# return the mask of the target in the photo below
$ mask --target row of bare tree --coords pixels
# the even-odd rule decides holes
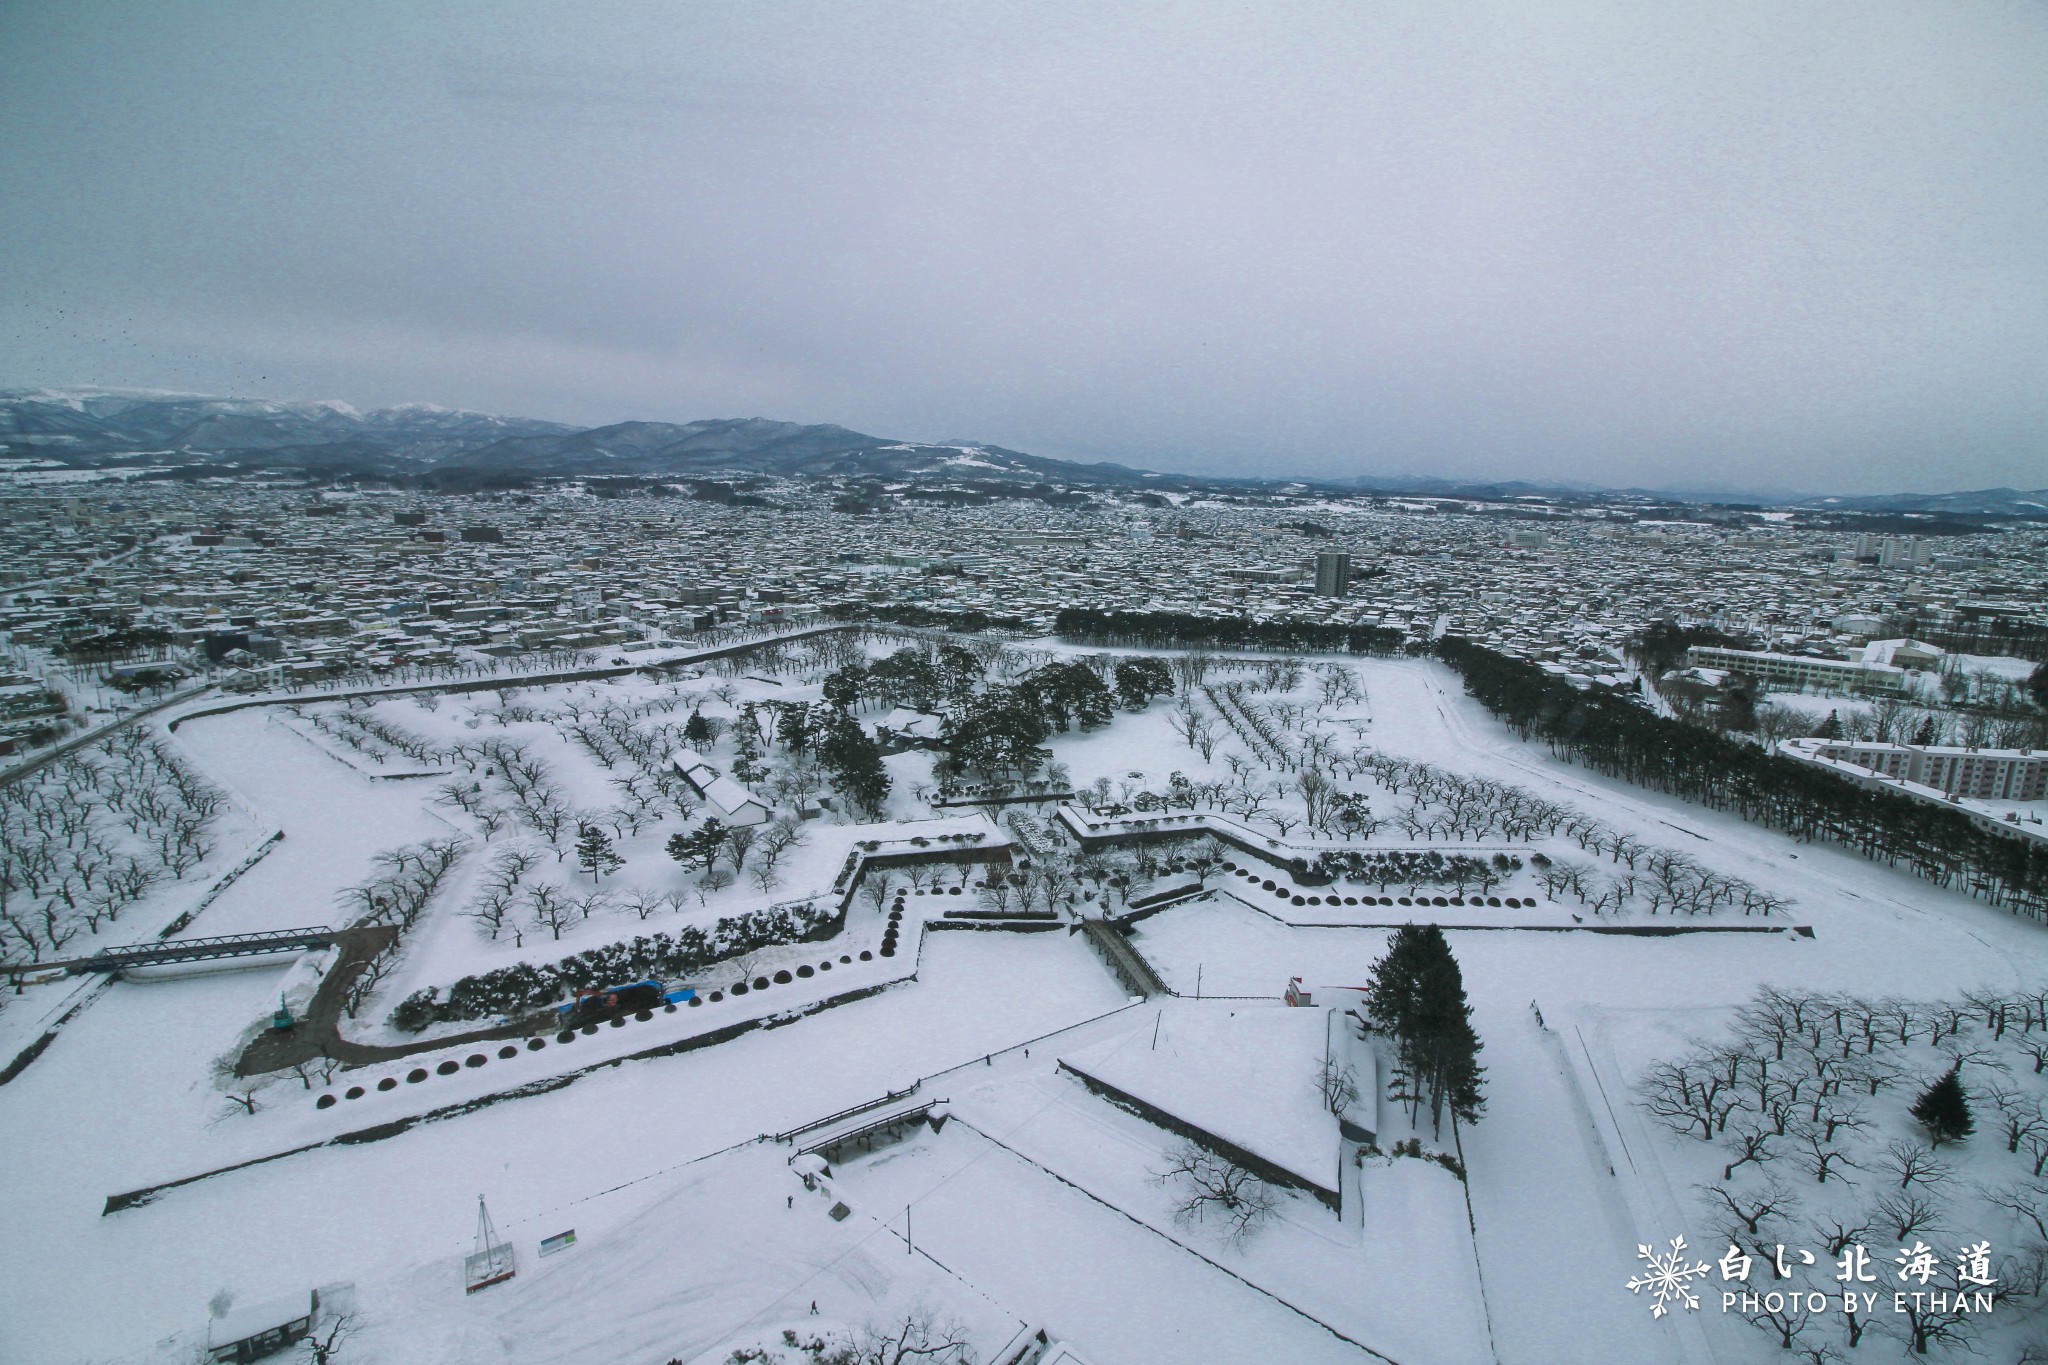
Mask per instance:
[[[1960,1290],[1958,1249],[1988,1239],[1996,1249],[1986,1293],[2024,1314],[2039,1308],[2048,1280],[2048,984],[2017,991],[1979,991],[1937,1002],[1765,988],[1736,1013],[1728,1032],[1647,1069],[1636,1090],[1643,1108],[1672,1131],[1718,1147],[1719,1176],[1698,1187],[1717,1249],[1726,1244],[1733,1265],[1746,1255],[1757,1277],[1746,1289],[1779,1291],[1744,1311],[1779,1346],[1813,1362],[1843,1359],[1872,1333],[1896,1335],[1909,1351],[1973,1350],[1986,1325],[1978,1317],[1926,1300],[1905,1313],[1844,1311],[1840,1270],[1867,1255],[1889,1289],[1900,1286],[1895,1266],[1915,1245],[1944,1245],[1942,1278],[1920,1284],[1943,1291]],[[1914,1120],[1906,1100],[1952,1074],[1983,1116],[1975,1138],[1958,1144],[1954,1128]],[[1808,1312],[1807,1292],[1833,1292],[1829,1312]]]
[[[213,848],[212,830],[227,799],[159,738],[138,725],[118,732],[102,743],[78,750],[25,778],[0,787],[0,952],[11,958],[39,961],[112,924],[160,883],[183,878],[205,860]]]
[[[352,1019],[394,966],[404,936],[418,924],[436,895],[469,847],[463,839],[451,838],[434,839],[382,851],[374,857],[375,874],[337,894],[337,900],[358,925],[389,925],[397,930],[384,950],[371,960],[350,985],[344,1000],[345,1013]]]

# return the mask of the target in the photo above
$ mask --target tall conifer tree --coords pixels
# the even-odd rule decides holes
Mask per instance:
[[[1397,1070],[1404,1084],[1399,1097],[1408,1100],[1412,1119],[1418,1117],[1422,1102],[1428,1100],[1434,1130],[1439,1133],[1446,1109],[1456,1121],[1475,1122],[1483,1108],[1483,1069],[1476,1061],[1482,1045],[1470,1023],[1470,1009],[1458,965],[1441,930],[1435,925],[1405,925],[1395,932],[1386,954],[1372,968],[1367,1010],[1371,1025],[1394,1042]]]

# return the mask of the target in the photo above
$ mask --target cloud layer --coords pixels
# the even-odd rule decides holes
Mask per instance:
[[[922,439],[970,437],[1048,454],[1198,471],[1445,474],[1860,491],[2048,482],[2048,13],[2039,6],[1264,3],[1142,5],[75,5],[22,1],[0,10],[0,383],[104,382],[377,403],[420,399],[579,422],[764,414]]]

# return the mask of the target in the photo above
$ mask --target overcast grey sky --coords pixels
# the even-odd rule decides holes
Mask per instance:
[[[77,3],[0,3],[0,384],[99,383],[378,404],[417,400],[575,422],[765,415],[917,439],[973,438],[1049,455],[1194,471],[1441,474],[1860,492],[2048,483],[2048,7],[2040,3],[1648,3],[856,4]]]

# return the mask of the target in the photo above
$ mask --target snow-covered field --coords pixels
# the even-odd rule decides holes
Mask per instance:
[[[109,988],[0,1094],[0,1361],[186,1361],[220,1290],[243,1302],[349,1282],[364,1326],[341,1360],[489,1362],[702,1360],[925,1309],[963,1325],[985,1358],[1024,1325],[1043,1325],[1096,1365],[1189,1359],[1618,1362],[1786,1359],[1717,1308],[1655,1320],[1624,1284],[1640,1267],[1635,1248],[1679,1235],[1713,1258],[1683,1139],[1644,1127],[1628,1091],[1641,1067],[1725,1023],[1761,985],[1927,998],[2048,978],[2048,939],[2039,927],[1829,847],[1809,846],[1561,764],[1497,726],[1432,663],[1345,660],[1363,695],[1323,703],[1314,678],[1247,700],[1300,708],[1293,730],[1528,791],[1786,902],[1770,916],[1596,911],[1539,885],[1531,853],[1611,867],[1558,833],[1517,839],[1407,835],[1392,819],[1407,798],[1366,773],[1351,782],[1385,824],[1357,846],[1513,849],[1519,863],[1491,892],[1532,902],[1521,922],[1492,906],[1437,910],[1462,967],[1488,1072],[1484,1120],[1457,1133],[1468,1181],[1427,1160],[1345,1160],[1343,1216],[1299,1193],[1242,1245],[1176,1220],[1155,1171],[1174,1138],[1061,1073],[1059,1056],[1198,1040],[1221,1001],[1162,998],[1137,1007],[1080,934],[920,931],[922,921],[976,900],[946,868],[933,895],[907,897],[904,953],[640,1023],[320,1111],[298,1079],[273,1083],[252,1115],[227,1104],[209,1069],[264,1026],[289,963],[160,972]],[[886,819],[867,824],[827,811],[761,880],[706,887],[663,853],[675,814],[616,831],[623,865],[600,880],[516,817],[491,832],[440,790],[452,780],[491,794],[490,762],[378,760],[302,717],[259,708],[185,723],[169,742],[234,799],[234,831],[179,893],[192,897],[270,827],[286,837],[204,909],[194,935],[344,921],[343,892],[376,876],[379,853],[432,838],[462,838],[467,848],[345,1036],[390,1044],[389,1009],[420,988],[829,892],[859,841],[996,828],[983,815],[932,807],[930,754],[892,754]],[[1237,877],[1214,873],[1217,894],[1142,919],[1131,941],[1172,990],[1271,1011],[1289,978],[1362,984],[1389,935],[1349,909],[1268,911]],[[508,694],[379,701],[365,714],[440,749],[493,737],[525,746],[574,812],[619,806],[631,759],[608,765],[537,712],[566,703],[680,725],[694,709],[728,724],[746,700],[817,700],[818,686],[796,677],[634,681]],[[1212,758],[1174,728],[1167,700],[1050,744],[1075,789],[1108,808],[1185,781],[1230,785],[1259,755],[1231,729],[1221,697]],[[904,1090],[957,1119],[842,1163],[832,1185],[852,1213],[836,1222],[788,1168],[797,1144],[759,1141]],[[517,846],[537,855],[522,883],[600,899],[553,929],[526,919],[492,937],[472,915],[492,857]],[[105,1217],[106,1196],[289,1150],[369,1125],[571,1074],[572,1082],[423,1123],[382,1140],[323,1147],[214,1176]],[[458,1283],[480,1192],[522,1259],[518,1278],[467,1298]],[[691,1051],[584,1069],[730,1021],[790,1015],[834,992],[873,984],[879,993]],[[828,957],[876,941],[884,910],[856,898],[841,940],[766,949],[734,975]],[[1307,831],[1298,791],[1229,817],[1290,847],[1347,843]],[[77,983],[35,987],[0,1014],[9,1041],[48,1013]],[[1660,938],[1572,931],[1600,921],[1704,929]],[[537,1239],[574,1227],[578,1245],[540,1261]],[[722,767],[736,758],[724,736],[700,747]],[[1269,1101],[1240,1129],[1268,1141]],[[661,712],[662,687],[694,695]]]

